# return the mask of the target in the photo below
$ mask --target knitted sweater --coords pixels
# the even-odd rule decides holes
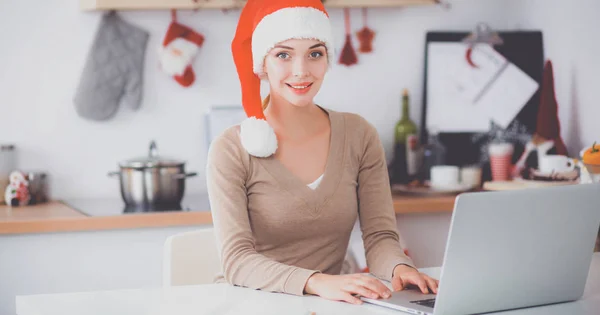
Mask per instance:
[[[210,148],[207,165],[207,186],[222,269],[215,281],[262,290],[301,295],[308,278],[316,272],[331,274],[340,273],[354,224],[358,218],[362,233],[368,266],[372,275],[390,281],[395,266],[399,264],[415,265],[404,253],[400,245],[383,147],[375,128],[359,115],[326,110],[331,126],[330,146],[323,178],[316,189],[311,189],[274,157],[260,158],[249,155],[241,145],[238,126],[231,127],[213,141]]]

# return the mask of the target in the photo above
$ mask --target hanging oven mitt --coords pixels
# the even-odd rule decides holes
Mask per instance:
[[[75,107],[78,114],[84,118],[97,121],[109,119],[116,113],[119,104],[121,100],[133,109],[138,109],[141,105],[143,81],[142,77],[146,46],[149,36],[148,32],[130,24],[121,19],[113,10],[103,16],[87,58],[74,99]]]

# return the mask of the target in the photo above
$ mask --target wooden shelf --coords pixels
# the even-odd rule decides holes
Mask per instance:
[[[90,231],[147,228],[157,228],[177,226],[188,226],[212,224],[212,217],[210,211],[186,212],[154,212],[109,216],[88,216],[74,209],[60,201],[52,201],[44,204],[21,207],[11,207],[0,204],[0,236],[6,234],[19,234],[63,232]]]
[[[80,9],[85,10],[160,10],[177,9],[181,10],[200,9],[237,9],[242,8],[245,4],[247,0],[80,0]],[[364,7],[394,7],[437,4],[439,0],[325,0],[325,5],[327,8]]]
[[[393,196],[394,209],[396,214],[406,214],[429,213],[438,213],[443,212],[452,213],[456,196],[454,195],[432,196],[428,197],[417,196],[397,195]]]

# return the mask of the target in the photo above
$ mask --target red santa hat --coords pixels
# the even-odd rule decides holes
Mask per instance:
[[[163,70],[168,74],[173,76],[178,83],[185,87],[191,86],[195,79],[195,75],[193,70],[191,64],[201,45],[203,44],[204,38],[201,34],[186,26],[179,23],[174,18],[169,26],[164,38],[159,54],[160,63]]]
[[[267,157],[275,153],[277,146],[277,139],[273,130],[266,120],[263,112],[260,91],[260,77],[263,73],[264,60],[269,51],[278,43],[291,39],[314,39],[323,42],[326,46],[329,65],[333,63],[334,54],[331,27],[328,15],[321,0],[249,0],[243,8],[232,44],[232,51],[242,90],[242,104],[248,118],[241,123],[241,141],[248,154],[259,157]]]

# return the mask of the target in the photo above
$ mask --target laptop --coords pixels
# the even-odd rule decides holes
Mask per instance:
[[[593,253],[594,246],[600,224],[600,184],[580,184],[510,191],[463,193],[456,198],[440,276],[438,294],[424,294],[417,290],[407,289],[393,293],[389,299],[377,300],[361,297],[366,302],[414,314],[427,315],[444,315],[484,313],[522,308],[578,300],[583,294]]]

